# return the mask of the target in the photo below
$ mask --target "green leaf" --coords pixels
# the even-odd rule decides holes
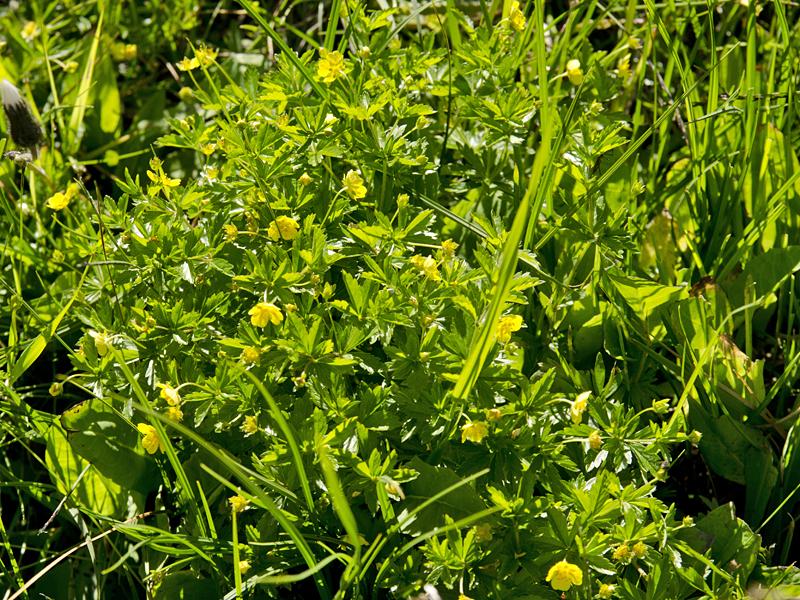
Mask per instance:
[[[655,310],[686,296],[688,292],[686,288],[674,286],[669,286],[643,279],[624,275],[618,272],[607,272],[606,276],[626,302],[640,318],[645,319],[652,315]]]
[[[148,492],[156,488],[158,481],[158,473],[154,460],[146,457],[139,443],[140,434],[133,426],[116,413],[102,400],[95,398],[83,402],[63,413],[60,419],[61,424],[74,451],[91,464],[105,477],[124,488],[138,492],[143,497]]]
[[[713,510],[697,522],[695,527],[680,531],[677,536],[687,542],[699,554],[707,554],[716,565],[724,566],[726,570],[731,569],[733,575],[742,583],[746,581],[756,564],[761,541],[760,536],[755,534],[745,522],[736,517],[734,503],[729,503]]]
[[[104,476],[74,450],[61,426],[56,421],[45,435],[46,445],[45,459],[50,476],[62,495],[70,494],[71,501],[75,502],[89,510],[103,515],[123,518],[128,516],[128,492],[119,484]],[[138,504],[144,506],[144,498],[140,496]]]
[[[404,527],[406,533],[417,534],[431,530],[444,524],[444,516],[447,515],[458,520],[486,509],[486,505],[471,486],[461,486],[420,511],[415,520]],[[406,497],[403,507],[405,512],[411,511],[437,493],[461,481],[461,477],[449,468],[431,466],[416,456],[405,466],[418,472],[419,476],[404,486]]]
[[[196,573],[188,571],[179,571],[166,576],[156,590],[153,600],[218,600],[221,596],[219,589],[214,581],[198,577]]]

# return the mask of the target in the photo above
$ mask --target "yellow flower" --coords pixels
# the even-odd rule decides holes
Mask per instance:
[[[646,555],[647,547],[643,542],[639,541],[634,545],[632,549],[633,553],[636,558],[642,558]]]
[[[229,498],[228,500],[231,506],[232,511],[236,513],[240,513],[245,510],[249,503],[247,499],[239,495],[237,495]]]
[[[396,500],[405,500],[405,495],[403,490],[399,483],[393,479],[387,478],[384,482],[384,488],[388,495]]]
[[[77,196],[79,191],[79,186],[75,183],[70,183],[64,192],[58,192],[49,198],[46,203],[49,208],[57,211],[62,210],[67,207],[73,197]]]
[[[337,51],[329,51],[323,48],[319,50],[320,58],[317,65],[317,75],[324,83],[331,83],[341,76],[345,74],[345,63],[343,55]]]
[[[477,421],[472,421],[462,426],[462,434],[461,439],[462,443],[468,440],[475,443],[480,443],[488,434],[488,428],[485,422]]]
[[[618,546],[613,552],[612,557],[615,561],[619,561],[623,562],[628,560],[630,557],[630,550],[627,544],[623,543]]]
[[[438,269],[437,261],[430,256],[426,257],[416,255],[411,257],[410,261],[413,266],[423,273],[428,278],[432,280],[437,281],[441,279]]]
[[[441,245],[442,254],[446,257],[450,257],[454,256],[455,252],[459,246],[459,244],[455,242],[450,239],[443,241]]]
[[[178,406],[181,402],[181,397],[177,389],[167,384],[168,385],[161,384],[160,387],[162,388],[160,393],[160,397],[166,401],[168,405],[173,406]]]
[[[367,191],[362,178],[356,170],[349,170],[343,179],[343,184],[345,192],[353,199],[360,199],[366,196]]]
[[[628,53],[618,60],[617,65],[617,73],[620,78],[626,79],[630,73],[630,63],[631,55]]]
[[[241,357],[242,362],[246,364],[254,364],[258,362],[261,354],[261,349],[251,346],[247,346],[242,350]]]
[[[34,21],[27,21],[23,27],[21,33],[21,35],[25,40],[29,42],[33,39],[39,35],[39,29],[37,25]]]
[[[190,71],[199,68],[200,64],[197,58],[190,58],[186,57],[177,63],[177,66],[180,71]]]
[[[108,334],[94,331],[90,331],[89,335],[93,338],[96,351],[99,357],[103,357],[107,354],[110,346],[112,346],[112,340]]]
[[[292,240],[298,235],[299,225],[297,221],[293,218],[282,215],[271,222],[267,231],[268,235],[273,241],[286,240]]]
[[[501,410],[496,408],[486,409],[485,413],[487,420],[492,421],[497,421],[502,418],[503,414]]]
[[[482,523],[474,526],[475,538],[479,542],[490,542],[493,538],[492,526],[488,523]]]
[[[595,430],[589,435],[588,440],[589,445],[592,450],[598,450],[602,447],[603,441],[600,435],[599,431]]]
[[[580,61],[576,59],[571,59],[573,60],[568,61],[566,67],[566,73],[571,83],[576,86],[581,84],[584,76],[581,67]]]
[[[150,160],[150,165],[153,170],[147,170],[146,173],[150,180],[154,185],[150,186],[148,190],[148,194],[153,196],[163,189],[166,195],[169,193],[169,189],[176,187],[180,184],[180,179],[171,178],[164,173],[160,159]]]
[[[166,412],[167,417],[172,420],[178,422],[182,421],[184,415],[180,408],[176,406],[170,406]]]
[[[195,50],[195,55],[199,65],[203,67],[207,67],[211,65],[218,55],[218,51],[214,49],[209,48],[205,46],[201,46]]]
[[[312,180],[311,176],[306,172],[305,172],[298,178],[298,182],[303,186],[308,186],[312,181]]]
[[[554,590],[565,591],[569,590],[572,585],[581,585],[583,575],[582,571],[579,567],[564,560],[562,560],[551,567],[548,572],[545,580],[550,583]]]
[[[114,60],[118,62],[127,61],[132,61],[136,59],[138,52],[138,48],[136,44],[126,44],[122,42],[116,42],[111,47],[110,52]]]
[[[200,149],[202,153],[206,156],[210,156],[216,149],[216,144],[212,143],[209,143],[201,145]]]
[[[526,24],[526,20],[524,14],[520,9],[518,1],[513,1],[509,13],[509,21],[512,27],[516,30],[520,32],[524,30]]]
[[[165,449],[163,442],[159,436],[157,430],[151,425],[143,423],[139,423],[137,426],[138,431],[143,435],[142,442],[142,446],[149,454],[153,454],[160,450],[162,453]]]
[[[615,586],[612,584],[601,584],[598,593],[598,597],[604,600],[611,599],[615,591]]]
[[[124,59],[129,62],[135,60],[138,54],[138,46],[135,44],[126,44],[124,50]]]
[[[496,338],[501,343],[506,343],[510,341],[512,333],[521,329],[523,322],[522,316],[518,315],[506,315],[501,317],[496,328]]]
[[[458,600],[474,600],[462,593],[458,595]]]
[[[585,391],[578,395],[575,400],[571,403],[570,412],[571,420],[576,424],[581,422],[583,414],[587,408],[588,403],[588,399],[591,395],[591,391]]]
[[[238,565],[239,569],[239,572],[243,575],[245,575],[251,569],[251,565],[250,561],[246,560],[241,560]]]
[[[47,208],[54,210],[62,210],[66,208],[69,203],[69,199],[64,192],[57,192],[51,196],[47,200]]]
[[[268,323],[280,324],[284,318],[282,313],[278,307],[272,303],[260,302],[249,310],[248,314],[251,316],[251,323],[257,327],[266,327]]]
[[[225,237],[227,241],[234,241],[238,234],[238,228],[233,224],[226,224],[222,226],[225,233]]]
[[[180,183],[180,179],[168,177],[164,172],[160,173],[159,182],[161,185],[167,188],[177,187]]]
[[[256,433],[259,429],[257,417],[250,415],[244,417],[245,418],[241,426],[241,429],[245,434],[250,435]]]

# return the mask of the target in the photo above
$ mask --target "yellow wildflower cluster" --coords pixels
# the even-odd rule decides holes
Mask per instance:
[[[351,199],[360,199],[365,197],[367,193],[367,189],[364,184],[364,180],[356,170],[349,170],[343,179],[343,187],[345,191]]]
[[[247,435],[251,435],[255,433],[259,430],[258,421],[256,416],[249,415],[245,416],[244,420],[241,426],[241,430]]]
[[[569,590],[572,585],[578,586],[582,584],[583,576],[582,570],[578,566],[568,562],[566,560],[562,560],[551,567],[548,572],[545,580],[550,583],[554,590],[565,591]]]
[[[126,44],[123,42],[116,42],[111,47],[110,51],[113,59],[118,62],[124,62],[122,61],[130,62],[136,59],[138,54],[138,48],[136,44]]]
[[[289,241],[297,237],[299,229],[299,223],[293,218],[282,215],[270,223],[267,233],[271,240],[276,241],[285,240]]]
[[[630,74],[630,63],[631,55],[632,54],[628,53],[618,60],[617,65],[617,74],[621,79],[625,80]]]
[[[136,425],[138,430],[142,435],[142,446],[149,454],[153,454],[160,450],[162,453],[165,449],[164,444],[154,427],[145,423],[140,423]]]
[[[73,198],[77,196],[79,192],[79,187],[77,183],[70,183],[64,192],[58,192],[53,195],[47,200],[46,204],[51,210],[60,211],[67,207]]]
[[[168,384],[159,384],[159,387],[161,387],[160,397],[167,402],[168,405],[173,406],[178,406],[181,402],[181,397],[179,391],[175,388]]]
[[[515,0],[511,5],[508,18],[512,28],[521,33],[525,29],[526,21],[524,14],[521,10],[519,2]]]
[[[99,332],[92,330],[88,334],[93,338],[95,349],[99,357],[103,357],[107,354],[109,349],[112,345],[112,341],[111,336],[104,332]]]
[[[442,255],[447,258],[450,258],[454,256],[455,252],[459,246],[459,244],[450,239],[448,239],[441,243],[441,247]]]
[[[259,361],[261,354],[261,349],[251,346],[247,346],[242,350],[241,357],[241,361],[245,364],[251,365],[256,363]]]
[[[236,495],[229,498],[228,500],[231,506],[232,512],[237,513],[241,513],[248,507],[249,501],[245,498],[240,495]]]
[[[235,224],[226,224],[222,226],[225,236],[226,241],[235,241],[238,235],[239,231]]]
[[[280,309],[273,303],[261,302],[250,309],[248,313],[250,315],[252,324],[257,327],[266,327],[270,322],[276,325],[280,324],[283,320],[283,315]]]
[[[434,258],[429,256],[425,257],[418,255],[414,255],[408,261],[428,278],[434,281],[439,281],[441,278],[438,268],[438,263]]]
[[[154,196],[163,189],[165,196],[169,194],[170,189],[177,187],[181,183],[179,179],[169,177],[164,173],[162,161],[155,156],[149,163],[151,170],[147,170],[147,175],[153,184],[148,189],[148,195]]]
[[[627,562],[630,558],[631,553],[629,546],[625,543],[618,545],[612,554],[613,560],[621,562]]]
[[[202,67],[207,67],[211,65],[218,55],[218,51],[202,45],[195,50],[195,56],[191,59],[186,57],[177,63],[178,69],[182,71],[190,71]]]
[[[40,31],[38,25],[33,21],[27,21],[24,25],[21,31],[21,35],[25,41],[29,42],[39,35]]]
[[[180,407],[176,406],[169,406],[166,412],[167,417],[172,420],[178,422],[182,421],[184,415]]]
[[[506,315],[501,317],[496,328],[496,337],[499,342],[504,344],[510,341],[512,333],[521,329],[523,322],[522,316],[518,315]]]
[[[323,48],[319,50],[320,58],[317,64],[317,76],[324,82],[329,84],[333,82],[338,78],[346,74],[346,64],[343,55],[337,51],[329,51]]]
[[[566,74],[570,82],[574,85],[580,85],[583,81],[584,75],[582,70],[580,61],[576,59],[572,59],[566,63]]]
[[[461,439],[462,443],[469,441],[476,443],[480,443],[488,434],[488,427],[486,423],[481,421],[472,421],[462,426],[462,432]]]
[[[604,600],[611,599],[615,592],[615,586],[612,584],[607,584],[603,583],[605,584],[601,584],[598,593],[598,597]]]
[[[585,412],[588,406],[588,400],[591,395],[591,391],[585,391],[578,395],[575,400],[571,403],[570,410],[570,416],[573,423],[577,424],[581,422],[583,413]]]

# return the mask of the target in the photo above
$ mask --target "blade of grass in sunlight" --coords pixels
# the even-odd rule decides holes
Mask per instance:
[[[495,329],[504,308],[511,281],[515,273],[518,259],[518,249],[530,219],[539,216],[531,213],[535,206],[540,207],[545,197],[549,193],[542,181],[543,174],[551,158],[552,124],[550,113],[548,86],[548,75],[545,60],[546,55],[544,40],[544,9],[542,0],[535,2],[536,27],[535,34],[538,71],[539,95],[542,128],[540,140],[528,181],[526,193],[517,209],[512,226],[504,243],[501,263],[494,279],[490,303],[483,316],[481,324],[471,344],[470,352],[452,392],[454,398],[462,402],[466,399],[478,378],[495,340]]]
[[[69,127],[65,133],[69,136],[65,142],[69,154],[75,154],[80,146],[85,115],[89,105],[90,94],[93,83],[94,70],[97,62],[97,54],[103,30],[104,12],[101,8],[88,53],[87,54],[76,98],[69,122]]]

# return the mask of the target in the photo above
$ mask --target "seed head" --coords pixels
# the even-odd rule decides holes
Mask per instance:
[[[41,126],[17,88],[7,80],[0,81],[0,93],[10,135],[15,144],[20,148],[29,150],[34,160],[38,154],[38,148],[43,140],[43,132]]]

